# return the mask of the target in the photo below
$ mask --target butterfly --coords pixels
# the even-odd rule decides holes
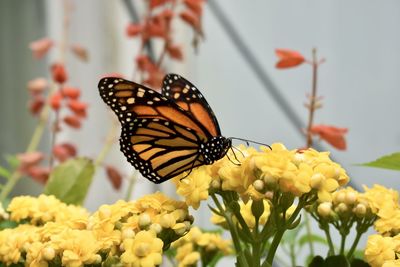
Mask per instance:
[[[232,139],[222,136],[216,116],[200,91],[189,81],[177,74],[168,74],[164,77],[161,93],[140,84],[120,78],[108,77],[101,79],[98,85],[100,95],[104,101],[117,115],[122,127],[120,142],[120,148],[127,159],[144,177],[155,183],[161,183],[194,168],[204,165],[209,165],[225,156],[228,151],[232,146]]]

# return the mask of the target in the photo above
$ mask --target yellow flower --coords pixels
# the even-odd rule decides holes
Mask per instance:
[[[18,222],[25,219],[30,220],[30,223],[36,225],[42,225],[48,222],[52,221],[69,224],[74,228],[79,229],[84,229],[86,226],[88,216],[88,212],[84,208],[71,205],[67,205],[51,195],[41,195],[38,197],[24,196],[14,197],[7,209],[11,213],[10,219]]]
[[[35,242],[31,244],[30,244],[27,249],[26,260],[26,266],[35,267],[47,267],[48,265],[48,260],[52,260],[55,256],[55,252],[53,248],[49,247],[49,245],[44,243],[39,242]]]
[[[177,248],[177,252],[175,258],[176,259],[178,263],[178,267],[194,266],[200,259],[200,253],[196,251],[193,251],[193,244],[191,243],[187,243],[183,245],[182,245]]]
[[[398,258],[397,260],[393,260],[387,261],[381,266],[383,267],[400,267],[400,261]]]
[[[202,200],[206,200],[208,197],[208,190],[210,186],[211,179],[212,179],[207,170],[207,166],[203,166],[193,170],[191,174],[182,180],[180,176],[173,179],[177,188],[177,194],[183,196],[187,205],[191,206],[195,209],[198,209]]]
[[[373,267],[381,267],[386,261],[395,260],[395,252],[394,250],[396,246],[396,242],[393,238],[389,237],[384,237],[380,235],[371,235],[368,239],[366,248],[364,254],[366,261]]]
[[[385,188],[384,186],[378,185],[375,184],[372,188],[369,188],[365,186],[363,186],[365,192],[361,197],[368,203],[371,208],[372,212],[375,214],[377,214],[379,210],[385,207],[393,209],[398,209],[399,207],[398,200],[399,202],[399,196],[398,192],[392,189]]]
[[[149,267],[153,266],[160,265],[162,261],[162,256],[163,242],[161,239],[157,238],[155,232],[151,231],[141,231],[132,239],[125,239],[123,243],[125,251],[121,256],[121,261],[125,266],[140,267]]]
[[[0,262],[4,262],[8,265],[19,262],[21,259],[21,252],[25,250],[25,246],[26,246],[35,241],[38,241],[39,236],[36,232],[36,227],[29,225],[20,225],[15,228],[11,229],[5,229],[0,232]]]
[[[51,236],[51,244],[62,252],[61,258],[63,266],[73,267],[82,266],[86,264],[92,264],[99,263],[100,259],[98,253],[100,249],[100,245],[96,239],[92,231],[88,230],[78,230],[68,229],[62,232],[58,235]]]
[[[398,234],[400,231],[400,208],[394,209],[388,205],[387,206],[383,206],[378,212],[377,214],[379,218],[375,221],[374,226],[377,231],[382,234],[389,233],[392,235]]]
[[[221,252],[225,255],[232,253],[231,243],[233,243],[229,240],[223,240],[219,234],[213,233],[203,233],[198,239],[196,243],[207,251],[216,251]]]

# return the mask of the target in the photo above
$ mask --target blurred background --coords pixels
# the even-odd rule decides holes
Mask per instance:
[[[173,23],[173,37],[183,48],[184,60],[180,62],[168,60],[162,63],[166,71],[179,73],[194,83],[202,92],[215,112],[224,136],[235,136],[270,144],[280,142],[291,149],[304,147],[306,143],[303,130],[306,126],[308,111],[304,106],[306,95],[311,90],[312,68],[307,63],[293,69],[281,70],[274,67],[278,60],[274,49],[283,48],[295,50],[311,60],[311,50],[316,47],[318,57],[327,60],[318,70],[318,94],[323,97],[323,108],[316,111],[315,123],[332,125],[347,128],[347,150],[339,151],[322,141],[314,143],[317,149],[331,151],[332,158],[347,170],[353,186],[380,184],[399,190],[398,172],[362,167],[356,164],[373,160],[383,155],[398,151],[400,146],[399,105],[400,36],[397,32],[400,24],[400,2],[395,0],[382,2],[348,1],[273,1],[257,0],[251,1],[207,0],[202,18],[204,38],[198,45],[197,53],[191,44],[193,32],[184,22]],[[80,156],[96,157],[105,141],[113,116],[98,95],[97,83],[105,73],[119,73],[130,79],[135,78],[135,59],[140,48],[140,40],[126,37],[126,25],[145,16],[145,0],[89,0],[83,1],[71,0],[72,8],[69,21],[68,42],[77,43],[86,48],[90,59],[85,63],[69,55],[65,60],[69,75],[68,84],[81,87],[81,99],[89,104],[87,119],[79,130],[69,129],[59,133],[58,140],[71,140],[79,149]],[[59,57],[57,49],[51,50],[47,56],[39,60],[33,58],[28,44],[45,36],[56,41],[63,38],[63,1],[37,0],[1,0],[0,5],[0,119],[1,123],[0,148],[1,155],[18,153],[25,150],[37,121],[29,112],[27,105],[30,97],[26,87],[28,81],[39,76],[50,77],[48,66]],[[102,203],[112,203],[124,195],[124,184],[119,192],[112,188],[103,171],[98,171],[86,201],[86,207],[93,211]],[[155,191],[163,191],[172,196],[175,188],[170,184],[154,185],[142,178],[137,178],[133,198]],[[129,175],[133,170],[120,152],[117,141],[106,159],[123,173]],[[22,179],[15,194],[30,194],[41,191],[40,185],[28,179]],[[207,216],[196,216],[196,223],[206,227],[211,226]],[[50,135],[46,134],[41,144],[43,151],[50,149]],[[152,45],[153,53],[159,53],[162,46],[156,42]],[[203,206],[198,213],[209,212]]]

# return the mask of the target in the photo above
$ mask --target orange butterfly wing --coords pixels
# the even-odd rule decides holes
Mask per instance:
[[[214,113],[202,94],[200,92],[194,85],[179,75],[175,74],[167,74],[163,80],[162,95],[168,98],[190,114],[196,120],[213,136],[217,136],[221,135],[220,129],[216,118]]]

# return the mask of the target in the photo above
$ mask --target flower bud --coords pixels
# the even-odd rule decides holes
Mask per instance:
[[[261,177],[262,177],[265,183],[265,186],[269,189],[274,189],[276,187],[277,183],[276,179],[272,175],[264,173]]]
[[[304,154],[302,153],[296,153],[293,158],[293,163],[298,166],[299,164],[300,166],[300,163],[304,162],[305,158]]]
[[[271,200],[273,199],[274,192],[272,191],[267,191],[264,195],[266,199]]]
[[[53,258],[54,260],[55,254],[55,250],[51,247],[47,247],[43,249],[43,258],[48,261],[52,260]]]
[[[176,220],[175,220],[174,216],[173,216],[170,214],[163,214],[165,215],[161,216],[160,221],[160,225],[164,228],[171,228],[176,224]]]
[[[347,192],[345,199],[345,203],[348,205],[352,205],[356,202],[357,198],[357,194],[354,192]]]
[[[221,183],[219,179],[213,179],[211,182],[211,188],[218,189],[222,188],[221,187]]]
[[[173,227],[176,234],[180,236],[183,236],[186,232],[187,231],[186,226],[184,223],[178,223]]]
[[[340,203],[335,209],[336,212],[341,213],[345,213],[349,210],[348,206],[344,203]]]
[[[337,203],[341,203],[345,202],[346,197],[346,193],[342,191],[335,194],[334,202]]]
[[[140,228],[143,229],[150,225],[151,223],[151,219],[149,215],[145,213],[144,213],[139,216],[139,221],[138,223]]]
[[[122,238],[125,239],[129,238],[133,238],[135,237],[135,233],[133,229],[131,228],[126,228],[128,229],[124,229],[122,232]]]
[[[154,223],[150,225],[150,230],[154,231],[157,235],[158,234],[161,233],[162,229],[161,225],[157,223]]]
[[[141,243],[139,244],[135,247],[135,251],[134,249],[136,255],[140,257],[143,257],[148,255],[150,250],[151,249],[149,244],[145,243]]]
[[[360,218],[365,216],[363,215],[366,215],[367,209],[367,207],[363,204],[359,203],[359,204],[355,205],[357,206],[353,209],[353,211],[356,215],[358,217]]]
[[[262,192],[264,189],[264,181],[257,179],[259,180],[255,180],[253,183],[253,185],[254,189],[260,192]]]
[[[320,204],[319,205],[317,209],[318,213],[321,217],[326,218],[330,215],[332,211],[331,206],[332,208],[332,204],[329,202],[324,202]]]
[[[320,173],[314,173],[316,174],[312,175],[310,182],[311,187],[314,189],[320,189],[323,183],[325,177]]]
[[[100,264],[102,262],[102,258],[101,255],[97,254],[95,255],[95,259],[93,263],[96,264]]]

